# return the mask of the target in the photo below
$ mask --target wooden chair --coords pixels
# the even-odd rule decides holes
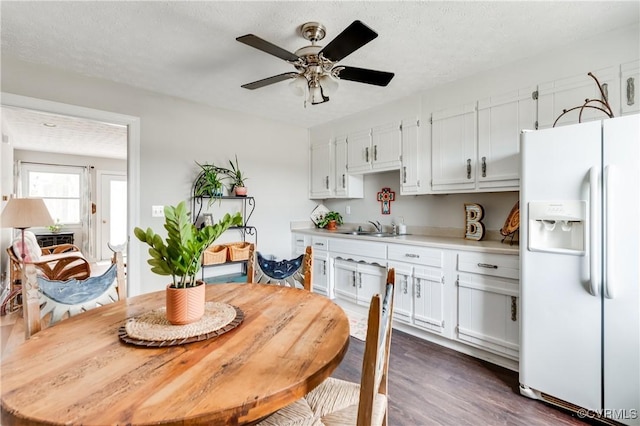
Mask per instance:
[[[392,327],[391,322],[393,311],[395,272],[393,268],[388,271],[384,302],[378,293],[372,297],[368,317],[368,325],[360,384],[332,378],[327,379],[303,398],[271,415],[259,423],[260,426],[348,426],[379,426],[388,424],[388,365]]]
[[[274,284],[298,288],[303,288],[312,292],[312,281],[313,273],[312,262],[313,258],[311,245],[307,247],[305,253],[294,259],[278,261],[265,259],[260,253],[255,250],[255,245],[251,245],[249,252],[249,257],[247,271],[247,282],[270,284]]]
[[[63,281],[49,279],[37,271],[37,265],[33,263],[24,263],[24,280],[25,284],[22,288],[23,308],[23,314],[25,326],[25,335],[27,339],[42,329],[43,324],[48,327],[63,319],[108,303],[126,298],[126,284],[122,249],[122,245],[114,252],[112,263],[104,273],[98,276],[92,276],[81,280],[74,278]]]
[[[38,247],[34,237],[29,231],[25,231],[25,241],[32,237],[33,243],[24,245],[35,247],[29,250],[28,260],[36,267],[41,274],[52,280],[67,280],[73,278],[80,280],[88,278],[91,273],[90,264],[84,257],[77,246],[70,244],[64,244],[42,247]],[[16,242],[6,249],[9,259],[10,293],[2,305],[0,314],[4,315],[8,306],[10,311],[16,311],[21,305],[21,282],[22,272],[21,268],[22,262],[18,255],[22,253],[21,248],[15,249]]]

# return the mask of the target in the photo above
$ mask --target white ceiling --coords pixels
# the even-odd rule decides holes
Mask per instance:
[[[328,2],[236,1],[88,1],[1,1],[1,54],[9,54],[26,61],[43,64],[269,119],[310,127],[374,107],[449,82],[553,49],[565,44],[640,22],[640,2],[636,1],[510,1],[435,2],[381,1]],[[309,43],[297,34],[300,24],[316,20],[326,26],[327,36],[320,44],[325,45],[357,18],[380,34],[376,39],[342,60],[339,64],[394,72],[395,76],[387,88],[344,81],[330,102],[304,108],[302,98],[296,97],[283,82],[252,91],[241,88],[242,84],[295,70],[284,61],[236,41],[236,37],[251,33],[292,52]],[[12,120],[12,114],[3,114],[3,119]]]

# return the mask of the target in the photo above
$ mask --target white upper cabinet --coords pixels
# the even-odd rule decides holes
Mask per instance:
[[[535,130],[536,112],[536,102],[534,98],[535,87],[530,87],[499,96],[483,99],[478,102],[478,152],[475,170],[478,189],[519,190],[520,168],[519,142],[522,129]]]
[[[586,99],[602,100],[602,96],[594,79],[586,73],[541,84],[538,85],[538,128],[542,129],[553,127],[555,120],[566,110],[582,106]],[[619,68],[615,66],[591,72],[598,80],[602,86],[615,117],[620,115],[620,75]],[[582,113],[582,122],[604,119],[608,117],[605,113],[595,108],[586,107]],[[576,109],[565,114],[558,121],[556,126],[579,123],[580,110]],[[594,107],[603,108],[601,102],[592,102],[588,104]]]
[[[433,113],[432,118],[432,191],[440,191],[471,190],[475,188],[476,135],[476,103],[448,109]]]
[[[333,144],[331,140],[328,140],[324,143],[315,144],[310,146],[310,193],[309,197],[312,199],[322,199],[332,197],[333,193],[334,179],[332,166],[334,163]]]
[[[401,134],[399,122],[369,129],[365,131],[350,133],[347,138],[348,146],[348,173],[366,173],[376,171],[397,170],[400,166]]]
[[[425,142],[421,138],[430,138],[430,125],[427,124],[428,129],[423,129],[422,123],[416,119],[406,119],[402,121],[401,130],[402,150],[400,176],[400,191],[401,195],[413,195],[422,194],[430,192],[429,184],[430,166],[430,162]]]
[[[640,61],[633,61],[621,65],[621,115],[635,113],[640,112]]]
[[[348,145],[346,136],[345,136],[335,138],[335,189],[334,193],[336,198],[363,198],[364,192],[363,175],[350,175],[348,172]]]

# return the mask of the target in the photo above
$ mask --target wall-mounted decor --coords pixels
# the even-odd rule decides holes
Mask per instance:
[[[381,204],[381,213],[384,214],[389,215],[390,213],[391,202],[395,200],[395,192],[388,187],[380,189],[382,190],[377,193],[377,199]]]
[[[484,236],[485,231],[484,226],[481,221],[484,216],[484,210],[481,205],[473,203],[465,203],[465,228],[466,230],[465,239],[476,240],[481,240]]]

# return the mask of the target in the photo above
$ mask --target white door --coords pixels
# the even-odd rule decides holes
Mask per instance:
[[[100,248],[99,252],[100,260],[110,259],[113,253],[108,247],[108,243],[115,245],[119,245],[127,242],[128,231],[127,222],[127,176],[123,173],[113,173],[100,173],[99,183],[101,189],[100,193],[99,208],[100,213],[98,231],[100,238],[98,242]]]
[[[630,425],[640,425],[640,418],[631,412],[640,413],[640,315],[640,289],[638,285],[640,278],[640,270],[638,266],[640,233],[638,218],[640,211],[639,193],[640,183],[640,173],[638,167],[640,163],[640,116],[634,115],[603,121],[604,149],[604,190],[605,210],[604,227],[605,235],[603,295],[604,333],[604,408],[611,410],[605,413],[618,421]]]

